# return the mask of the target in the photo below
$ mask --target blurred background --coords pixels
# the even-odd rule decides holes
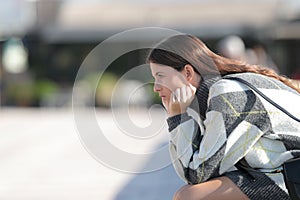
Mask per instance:
[[[269,67],[280,73],[296,80],[300,79],[300,0],[294,0],[159,0],[147,0],[141,1],[125,0],[0,0],[0,156],[0,199],[141,199],[170,199],[174,192],[184,183],[177,177],[171,165],[155,172],[140,175],[123,173],[107,168],[91,158],[80,142],[71,113],[73,85],[78,71],[86,56],[100,43],[112,35],[134,28],[151,27],[163,27],[198,36],[202,40],[215,52],[221,55]],[[110,64],[99,81],[94,73],[86,74],[87,85],[97,84],[95,102],[84,99],[84,106],[96,106],[102,120],[106,121],[111,133],[123,132],[114,124],[110,110],[112,93],[119,79],[134,66],[144,64],[146,50],[141,49],[124,54]],[[119,97],[115,105],[119,107],[126,106],[128,92],[142,84],[146,75],[139,71],[124,79],[118,91]],[[159,103],[159,99],[152,92],[151,84],[139,92],[132,103],[135,108],[134,113],[138,117],[154,103]],[[164,135],[146,145],[148,149],[154,149],[168,142],[166,126]],[[115,48],[140,43],[143,37],[125,41],[116,41]],[[162,116],[161,108],[157,108],[153,115]],[[135,144],[130,149],[134,151]],[[88,86],[82,90],[89,90]],[[116,141],[119,137],[113,137]]]
[[[300,3],[296,0],[259,0],[241,2],[234,0],[219,1],[191,0],[184,2],[179,0],[155,1],[121,1],[89,0],[85,1],[73,0],[3,0],[0,4],[0,57],[1,61],[0,70],[1,106],[44,107],[58,107],[70,105],[70,95],[77,72],[84,59],[93,48],[101,42],[112,35],[132,28],[153,26],[173,29],[185,33],[193,34],[199,37],[214,51],[224,56],[249,59],[250,62],[269,66],[290,77],[299,78],[300,26]],[[143,61],[143,53],[136,51],[123,56],[110,66],[109,72],[103,83],[105,85],[108,80],[109,85],[116,80],[127,70]],[[97,106],[108,106],[104,99],[97,99]],[[120,41],[118,45],[123,45],[140,42],[132,40],[133,41]],[[101,93],[107,87],[103,87],[99,88]]]

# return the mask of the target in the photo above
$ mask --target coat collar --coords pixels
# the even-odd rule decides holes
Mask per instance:
[[[196,91],[194,100],[192,102],[190,107],[198,113],[199,113],[202,120],[204,120],[206,115],[208,102],[207,102],[208,100],[210,87],[217,81],[223,79],[219,76],[215,76],[207,78],[206,78],[200,82],[200,84]]]

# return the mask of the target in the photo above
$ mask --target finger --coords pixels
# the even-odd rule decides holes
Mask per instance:
[[[197,89],[196,87],[195,87],[191,84],[189,84],[189,86],[192,92],[192,94],[195,94]]]
[[[174,91],[173,93],[172,91],[171,96],[170,98],[173,103],[177,101],[176,95]]]
[[[182,101],[181,100],[181,98],[180,98],[181,96],[180,92],[181,94],[180,88],[178,88],[175,90],[175,94],[178,102]]]
[[[193,94],[192,89],[191,87],[187,86],[187,92],[186,90],[187,96],[187,98],[191,98]]]
[[[185,86],[181,88],[181,98],[183,102],[186,102],[187,100],[187,86]]]

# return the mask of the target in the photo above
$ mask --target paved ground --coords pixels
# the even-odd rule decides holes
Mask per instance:
[[[0,111],[0,199],[7,200],[63,200],[67,199],[78,200],[150,200],[171,199],[173,193],[184,183],[177,177],[171,165],[151,173],[137,174],[120,172],[107,167],[94,159],[83,146],[75,126],[71,109],[12,109],[2,108]],[[149,139],[137,140],[130,138],[126,140],[126,136],[120,136],[120,132],[113,119],[110,110],[99,110],[99,117],[102,121],[101,125],[103,130],[107,130],[105,134],[109,140],[129,152],[154,150],[167,144],[167,134],[164,127],[162,131],[164,134],[159,136],[153,140]],[[142,167],[148,166],[157,159],[154,157],[136,164]],[[145,116],[143,111],[139,111],[133,114],[139,121]],[[154,112],[154,117],[161,118],[161,112]]]

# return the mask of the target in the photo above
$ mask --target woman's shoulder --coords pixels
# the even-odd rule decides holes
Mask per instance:
[[[295,91],[280,81],[274,78],[259,74],[247,72],[248,73],[239,73],[227,75],[225,76],[214,84],[212,86],[210,89],[210,93],[212,93],[216,95],[219,94],[231,92],[238,92],[242,91],[249,90],[248,86],[242,83],[235,80],[226,79],[225,77],[236,77],[244,80],[248,82],[255,87],[259,89],[263,89],[282,90],[286,90],[294,93]]]
[[[244,80],[248,82],[254,86],[258,88],[269,89],[286,89],[287,86],[285,84],[278,80],[274,78],[264,75],[255,73],[247,72],[245,73],[240,73],[232,74],[224,76],[225,77],[237,77]]]
[[[245,78],[244,74],[233,74],[231,75],[227,75],[222,78],[214,83],[210,88],[209,93],[210,98],[221,95],[227,93],[241,92],[242,91],[248,90],[248,87],[241,83],[234,80],[227,79],[224,77],[236,77],[244,79]]]

